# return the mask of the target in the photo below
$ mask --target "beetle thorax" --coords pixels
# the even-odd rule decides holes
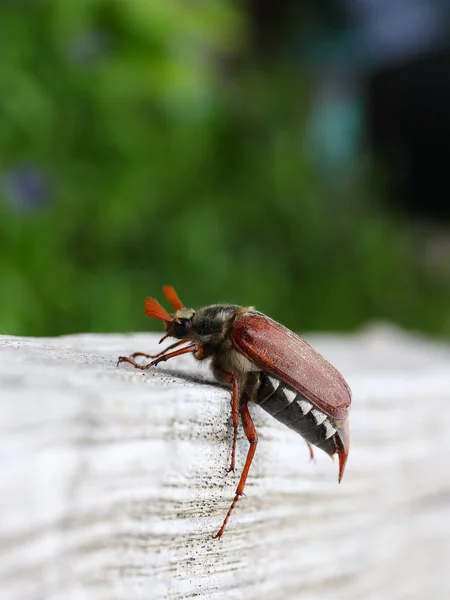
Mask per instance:
[[[229,331],[240,308],[239,306],[233,305],[222,304],[220,305],[214,305],[203,308],[196,311],[192,318],[190,325],[191,339],[201,345],[211,349],[219,347],[226,340]]]
[[[197,343],[202,348],[201,359],[212,357],[212,368],[214,375],[218,381],[226,381],[226,375],[233,372],[242,382],[249,372],[260,370],[241,353],[234,348],[229,337],[229,333],[237,316],[242,313],[253,310],[251,307],[241,307],[237,305],[219,304],[205,307],[196,311],[183,307],[174,314],[175,320],[166,324],[166,330],[169,335]]]
[[[185,339],[199,344],[206,350],[208,354],[212,353],[214,349],[221,345],[226,338],[234,320],[241,308],[236,305],[221,304],[206,307],[196,311],[183,307],[175,313],[173,321],[166,323],[166,330],[167,334],[180,339]]]

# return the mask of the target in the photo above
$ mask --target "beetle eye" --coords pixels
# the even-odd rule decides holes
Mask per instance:
[[[174,336],[178,338],[182,338],[186,335],[188,326],[190,320],[185,318],[180,318],[179,321],[176,321],[172,324]]]

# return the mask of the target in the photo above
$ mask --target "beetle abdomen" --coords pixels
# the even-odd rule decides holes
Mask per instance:
[[[273,377],[262,373],[260,378],[260,382],[255,401],[272,416],[298,433],[308,441],[331,455],[338,451],[338,442],[335,436],[337,428],[332,419],[323,412],[316,408],[307,399]]]

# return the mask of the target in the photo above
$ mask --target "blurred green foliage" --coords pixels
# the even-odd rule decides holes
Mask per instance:
[[[80,331],[123,331],[161,328],[143,315],[143,301],[148,294],[161,298],[161,285],[171,282],[187,305],[197,306],[220,301],[254,305],[296,330],[351,329],[371,319],[389,319],[407,327],[449,333],[449,291],[445,284],[427,274],[419,265],[416,247],[399,220],[381,210],[369,183],[352,178],[350,186],[322,180],[312,166],[305,133],[308,81],[290,68],[276,64],[270,73],[258,68],[249,56],[237,67],[234,58],[244,52],[250,29],[235,5],[225,1],[189,2],[182,0],[18,0],[0,5],[0,278],[0,333],[50,335]]]

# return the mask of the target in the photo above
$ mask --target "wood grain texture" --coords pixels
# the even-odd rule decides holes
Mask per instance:
[[[259,444],[246,489],[247,497],[239,502],[221,542],[213,539],[233,496],[239,473],[226,475],[232,434],[228,391],[212,385],[209,371],[187,355],[145,374],[115,363],[119,354],[157,349],[157,337],[150,335],[78,335],[46,340],[0,336],[0,586],[2,599],[13,600],[215,599],[274,600],[357,600],[450,599],[450,347],[381,326],[350,337],[307,336],[308,341],[342,371],[353,391],[351,419],[352,444],[343,484],[337,485],[337,464],[316,450],[316,464],[308,462],[308,449],[300,437],[255,406],[250,407],[259,433]],[[242,467],[248,445],[241,431],[237,452],[237,468]]]

